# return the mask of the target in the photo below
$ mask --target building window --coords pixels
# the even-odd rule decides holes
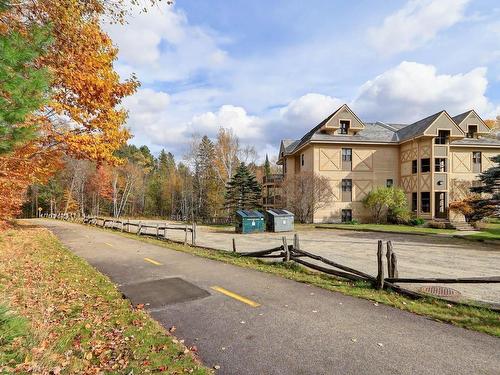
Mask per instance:
[[[417,203],[418,197],[418,196],[416,192],[414,192],[412,193],[411,208],[413,212],[415,212],[417,211],[417,207],[418,201]]]
[[[477,125],[468,125],[468,132],[466,133],[466,137],[469,138],[475,138],[478,129]]]
[[[421,192],[421,211],[425,213],[429,213],[430,211],[430,192]]]
[[[352,169],[352,149],[348,148],[342,148],[342,170],[347,171],[351,171]]]
[[[304,154],[301,154],[301,166],[304,166]]]
[[[447,159],[445,158],[435,158],[435,172],[447,172],[447,165],[446,163]]]
[[[283,165],[283,174],[286,174],[287,172],[287,161],[285,158]]]
[[[352,180],[350,179],[343,179],[342,182],[342,199],[344,202],[348,202],[352,201]]]
[[[473,172],[476,173],[480,173],[481,171],[481,152],[473,152],[472,156],[473,168]]]
[[[344,223],[353,221],[352,220],[352,210],[350,209],[342,209],[341,212],[341,221]]]
[[[412,160],[412,174],[416,174],[418,172],[417,161],[418,160]]]
[[[393,185],[393,179],[387,179],[386,182],[386,187],[392,187]]]
[[[421,159],[421,172],[423,173],[430,172],[431,169],[430,160],[429,158],[424,158],[426,159]]]
[[[438,135],[435,140],[435,144],[447,144],[450,132],[447,130],[439,130],[438,133]]]
[[[350,127],[350,120],[340,120],[340,134],[348,134],[348,131]]]

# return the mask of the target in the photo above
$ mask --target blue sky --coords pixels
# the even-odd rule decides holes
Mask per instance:
[[[333,1],[319,0],[302,1],[294,0],[253,1],[233,0],[183,0],[171,7],[161,3],[144,14],[134,10],[126,26],[105,26],[120,50],[117,69],[124,78],[134,72],[143,83],[138,92],[123,103],[130,113],[128,124],[135,136],[132,143],[146,144],[156,152],[164,147],[181,159],[193,134],[214,136],[220,126],[232,128],[244,144],[255,145],[263,158],[266,152],[275,154],[281,138],[298,138],[343,103],[347,103],[363,119],[409,123],[445,108],[453,115],[474,107],[485,119],[500,115],[500,4],[492,0]]]

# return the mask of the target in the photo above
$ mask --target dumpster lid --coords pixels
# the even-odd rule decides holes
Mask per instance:
[[[267,209],[269,210],[265,211],[273,216],[293,216],[294,214],[289,211],[282,209]]]
[[[239,216],[244,217],[263,218],[264,216],[263,214],[256,210],[239,210],[235,212],[239,215]]]

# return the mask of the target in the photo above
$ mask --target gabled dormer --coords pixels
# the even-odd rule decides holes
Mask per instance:
[[[473,109],[453,117],[454,122],[461,128],[467,138],[473,138],[490,133],[490,129],[488,127],[480,117]]]
[[[449,138],[454,139],[459,139],[464,137],[465,135],[461,128],[458,126],[447,112],[443,110],[437,114],[436,118],[431,122],[429,124],[423,132],[424,135],[429,136],[440,137],[442,134],[447,133]]]
[[[323,125],[320,130],[320,131],[335,135],[354,135],[365,128],[364,124],[348,106],[344,104],[331,115]]]

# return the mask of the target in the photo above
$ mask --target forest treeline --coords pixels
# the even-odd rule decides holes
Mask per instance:
[[[32,217],[40,213],[76,213],[80,215],[102,215],[118,217],[152,217],[173,218],[184,220],[192,218],[205,219],[216,217],[228,217],[233,213],[227,206],[227,186],[239,167],[243,163],[251,174],[261,176],[272,169],[268,161],[263,165],[256,165],[257,155],[253,147],[242,146],[237,136],[229,129],[221,128],[214,142],[206,136],[200,137],[193,137],[187,154],[180,160],[176,160],[172,153],[163,150],[155,157],[147,146],[125,145],[114,153],[122,162],[116,165],[72,158],[65,158],[63,168],[45,183],[31,185],[28,191],[28,199],[23,208],[24,216]]]

